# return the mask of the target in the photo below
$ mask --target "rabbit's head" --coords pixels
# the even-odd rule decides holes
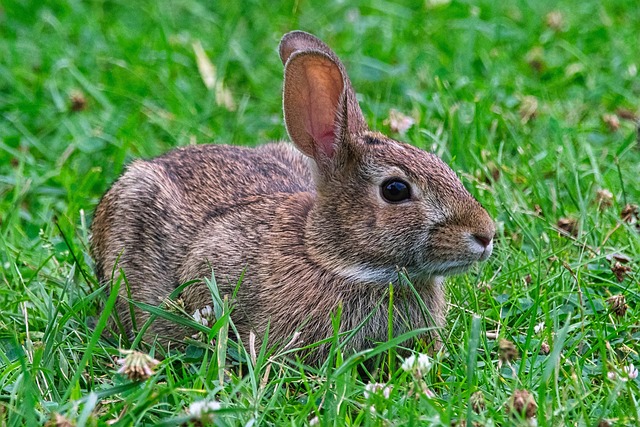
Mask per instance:
[[[495,225],[485,210],[464,187],[453,171],[436,156],[368,129],[343,65],[329,47],[315,37],[297,30],[284,36],[280,45],[280,56],[285,65],[284,106],[285,122],[291,139],[299,149],[313,160],[317,192],[315,207],[305,230],[309,255],[318,263],[345,276],[365,281],[380,282],[395,281],[398,269],[404,269],[415,279],[455,274],[467,270],[474,262],[487,259],[492,252]]]

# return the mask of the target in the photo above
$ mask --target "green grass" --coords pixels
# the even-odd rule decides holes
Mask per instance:
[[[455,1],[437,7],[433,1],[275,2],[252,0],[237,2],[174,1],[168,2],[6,0],[0,8],[0,426],[40,425],[58,413],[80,425],[177,424],[188,421],[186,409],[192,402],[208,398],[222,403],[213,421],[220,425],[306,425],[316,416],[321,425],[443,425],[466,419],[487,426],[525,423],[507,415],[508,400],[516,388],[530,391],[538,404],[537,421],[540,426],[596,426],[602,419],[619,426],[640,425],[639,380],[622,381],[624,366],[640,364],[640,226],[620,220],[624,205],[640,203],[640,150],[635,122],[623,119],[616,130],[603,121],[604,114],[640,113],[639,3],[635,0],[586,0]],[[304,369],[280,354],[258,352],[255,361],[233,369],[231,361],[252,359],[225,339],[167,355],[149,380],[137,383],[117,373],[118,347],[99,336],[110,305],[95,282],[88,247],[90,218],[99,198],[132,159],[157,155],[179,145],[210,142],[252,145],[286,137],[281,110],[282,66],[275,50],[283,32],[304,29],[322,37],[344,60],[371,128],[391,133],[385,122],[391,107],[415,117],[416,123],[402,139],[436,152],[448,161],[499,224],[495,256],[469,274],[448,279],[450,306],[444,348],[423,380],[403,371],[394,351],[369,375],[357,366],[359,361],[337,352],[320,370]],[[206,88],[198,72],[192,44],[199,40],[238,105],[234,112],[216,104],[215,93]],[[521,356],[500,368],[497,337],[514,342]],[[607,255],[626,253],[630,272],[618,282]],[[363,397],[368,382],[392,383],[391,396]],[[611,313],[606,298],[623,294],[629,307],[624,317]],[[576,220],[575,236],[559,233],[557,223],[562,217]],[[234,336],[231,323],[225,321],[214,327],[211,337]],[[599,208],[595,195],[603,188],[613,193],[612,205]],[[473,392],[483,393],[486,407],[478,414],[470,410]],[[423,385],[434,392],[431,398],[417,392]],[[550,355],[539,354],[543,341],[550,345]],[[87,102],[72,108],[72,96]]]

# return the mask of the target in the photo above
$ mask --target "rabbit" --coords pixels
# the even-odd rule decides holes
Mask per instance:
[[[492,253],[495,227],[490,215],[466,189],[453,171],[437,156],[369,130],[342,62],[324,42],[303,31],[285,33],[278,49],[284,66],[283,105],[285,126],[293,143],[275,142],[252,148],[210,144],[179,148],[155,159],[134,161],[104,195],[96,209],[92,226],[92,252],[99,281],[107,284],[124,272],[129,287],[122,285],[115,307],[127,335],[134,334],[129,299],[160,306],[180,284],[199,279],[181,292],[180,299],[189,314],[212,303],[211,291],[202,280],[214,272],[221,295],[234,296],[231,317],[243,342],[247,342],[252,331],[260,344],[268,328],[268,344],[284,346],[295,333],[297,347],[333,337],[332,317],[340,308],[340,332],[356,330],[345,344],[346,351],[359,352],[387,340],[390,328],[395,336],[419,328],[429,328],[418,339],[437,347],[441,342],[438,331],[445,323],[446,303],[443,288],[443,277],[467,271],[475,262],[486,260]],[[144,338],[166,344],[180,343],[193,332],[162,318],[155,318]],[[309,363],[320,363],[328,356],[326,344],[304,355]],[[136,308],[133,315],[139,329],[149,314]],[[389,284],[394,284],[392,324],[389,328]],[[405,272],[416,292],[399,280],[399,272]]]

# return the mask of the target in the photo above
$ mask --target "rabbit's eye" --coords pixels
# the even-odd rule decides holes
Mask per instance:
[[[401,180],[396,178],[392,178],[384,182],[381,187],[382,195],[387,202],[394,203],[402,202],[402,201],[410,199],[410,190],[409,185],[405,182]]]

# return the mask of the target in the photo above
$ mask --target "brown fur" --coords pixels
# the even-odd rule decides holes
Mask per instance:
[[[307,33],[293,32],[284,36],[280,50],[285,68],[284,105],[286,127],[299,151],[287,143],[267,144],[255,149],[217,145],[195,146],[176,150],[154,160],[134,162],[101,200],[94,217],[92,247],[100,281],[109,282],[118,256],[135,300],[158,305],[181,283],[210,276],[213,267],[221,295],[232,295],[239,277],[245,275],[238,292],[232,318],[245,343],[251,330],[260,338],[270,323],[270,342],[283,344],[298,330],[300,343],[308,344],[332,336],[331,314],[342,306],[342,332],[355,328],[372,312],[372,317],[346,346],[359,351],[387,338],[388,284],[397,281],[397,271],[406,270],[430,313],[425,320],[418,301],[408,286],[395,285],[393,329],[395,335],[425,326],[440,327],[444,324],[445,302],[442,287],[443,276],[467,270],[472,263],[490,256],[495,229],[492,221],[477,201],[467,192],[450,168],[434,155],[368,130],[342,63],[326,45]],[[395,204],[383,200],[380,185],[390,177],[402,179],[411,185],[411,200]],[[199,282],[187,288],[181,296],[188,314],[212,303],[208,287]],[[158,318],[146,335],[177,342],[191,333]],[[128,332],[132,327],[126,298],[118,299],[117,310]],[[309,357],[315,363],[326,356],[326,346]],[[148,316],[140,310],[135,315],[139,327]],[[424,338],[435,342],[435,333]]]

